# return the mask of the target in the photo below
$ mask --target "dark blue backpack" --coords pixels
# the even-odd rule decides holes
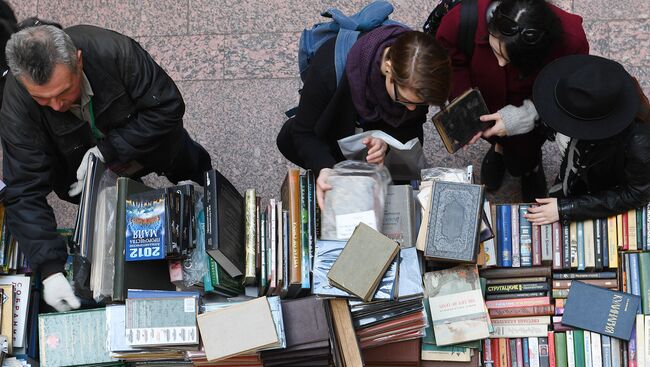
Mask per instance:
[[[402,25],[401,23],[387,19],[393,11],[393,5],[386,1],[373,1],[356,14],[349,16],[343,14],[339,9],[331,8],[323,12],[321,16],[332,19],[331,21],[316,24],[310,29],[306,29],[302,32],[299,43],[298,58],[300,76],[304,83],[312,59],[320,47],[327,41],[336,37],[335,48],[335,66],[337,85],[340,80],[344,71],[348,53],[360,34],[366,32],[383,25]],[[285,113],[289,117],[294,116],[297,108],[293,108]]]

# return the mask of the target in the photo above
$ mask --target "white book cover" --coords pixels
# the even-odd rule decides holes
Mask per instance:
[[[495,238],[490,239],[484,242],[484,251],[486,255],[486,259],[485,266],[496,266],[497,264],[496,245]],[[492,221],[491,210],[489,201],[484,201],[484,212],[486,213],[488,222],[491,228],[493,228],[493,232],[495,232],[495,227]]]
[[[497,325],[493,324],[494,331],[490,336],[490,338],[514,338],[537,337],[543,337],[547,336],[548,330],[548,325],[539,324],[521,325]]]
[[[519,220],[519,206],[516,204],[511,204],[511,225],[512,247],[512,267],[521,267],[521,256],[520,237],[519,233],[520,229]]]
[[[622,367],[621,354],[621,341],[618,339],[612,337],[611,339],[610,337],[611,343],[611,366],[614,367]]]
[[[529,364],[530,367],[540,367],[539,350],[539,345],[538,338],[534,337],[530,337],[532,338],[528,338],[528,342]]]
[[[646,344],[645,336],[646,334],[646,326],[644,320],[644,315],[636,315],[636,345],[637,367],[646,366],[646,358],[645,360],[646,352],[645,348]]]
[[[553,240],[552,225],[549,224],[541,226],[541,238],[542,262],[551,262],[553,259]]]
[[[650,316],[645,314],[644,319],[644,345],[643,349],[644,353],[644,359],[646,364],[650,362]]]
[[[30,277],[23,275],[7,275],[3,276],[0,276],[0,284],[13,284],[14,288],[14,298],[13,331],[13,344],[14,348],[21,348],[25,346],[25,334],[27,326],[26,322],[29,304],[31,289]]]
[[[602,358],[602,350],[601,335],[594,332],[590,332],[591,336],[591,354],[592,358],[591,359],[593,367],[603,367]]]
[[[585,252],[585,267],[588,269],[594,269],[596,261],[596,257],[594,245],[594,235],[593,231],[594,221],[592,220],[587,220],[583,222],[583,233]]]
[[[551,316],[527,316],[525,317],[516,317],[506,318],[492,319],[491,321],[493,326],[500,325],[498,326],[513,325],[550,325],[551,321]]]
[[[574,335],[572,330],[568,330],[566,333],[567,353],[567,362],[568,362],[567,366],[570,367],[576,367],[575,359],[574,340]]]
[[[583,341],[585,356],[585,367],[592,367],[592,360],[591,339],[591,334],[590,332],[585,330],[583,334],[584,336]]]

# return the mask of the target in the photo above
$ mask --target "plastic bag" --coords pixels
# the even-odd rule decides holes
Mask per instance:
[[[457,168],[437,167],[427,168],[421,170],[422,181],[445,181],[458,182],[473,183],[473,165],[469,165],[465,168]]]
[[[357,225],[362,222],[374,229],[381,231],[385,202],[385,198],[391,179],[390,174],[385,166],[356,161],[344,161],[335,165],[331,174],[326,181],[333,188],[325,192],[324,203],[321,219],[321,239],[336,240],[348,240]]]
[[[113,172],[109,170],[105,170],[103,174],[97,190],[97,196],[94,225],[94,240],[92,252],[92,262],[90,276],[90,287],[93,293],[93,299],[98,302],[113,296],[113,286],[115,270],[115,215],[117,199],[117,186],[116,188],[117,175]]]
[[[199,186],[195,186],[193,199],[194,203],[195,229],[194,237],[196,240],[196,249],[192,251],[189,257],[183,261],[183,287],[188,288],[203,283],[207,274],[208,277],[208,256],[205,250],[205,213],[204,209],[202,188]]]

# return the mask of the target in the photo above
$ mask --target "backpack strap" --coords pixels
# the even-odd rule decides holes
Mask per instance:
[[[468,59],[471,59],[474,47],[474,39],[477,27],[478,19],[478,5],[477,0],[463,0],[461,6],[460,13],[460,23],[458,41],[460,50],[465,54]]]

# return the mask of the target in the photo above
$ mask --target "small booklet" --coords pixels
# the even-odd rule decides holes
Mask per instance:
[[[478,132],[486,130],[494,125],[494,121],[488,122],[481,122],[479,117],[490,113],[479,90],[475,88],[468,90],[456,98],[439,112],[433,116],[432,121],[449,153],[454,153],[469,142]]]

